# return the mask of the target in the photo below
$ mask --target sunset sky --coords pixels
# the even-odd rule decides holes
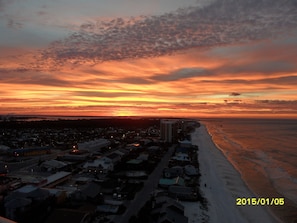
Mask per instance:
[[[0,114],[37,115],[126,116],[219,117],[242,116],[255,117],[289,117],[297,118],[297,5],[296,0],[117,0],[0,0]]]

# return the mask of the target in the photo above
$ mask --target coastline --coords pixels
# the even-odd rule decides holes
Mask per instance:
[[[192,144],[197,145],[199,149],[198,156],[201,175],[200,184],[200,189],[207,200],[208,204],[208,210],[203,210],[198,206],[199,211],[197,213],[197,203],[183,203],[185,206],[185,212],[189,219],[189,222],[200,222],[206,219],[208,223],[223,222],[250,222],[277,223],[282,222],[265,206],[254,206],[250,205],[240,206],[236,206],[236,198],[249,198],[256,197],[254,193],[250,190],[242,179],[240,174],[229,161],[222,152],[215,144],[204,123],[192,134]]]

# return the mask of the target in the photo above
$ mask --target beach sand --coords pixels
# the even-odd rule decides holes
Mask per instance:
[[[242,197],[249,198],[256,197],[245,184],[237,170],[232,165],[214,143],[205,126],[201,125],[192,135],[192,145],[198,145],[199,149],[198,156],[201,176],[200,183],[200,188],[204,197],[207,199],[208,205],[208,209],[204,210],[198,202],[181,202],[185,207],[185,214],[189,219],[188,223],[200,222],[219,223],[243,223],[250,222],[273,223],[280,222],[276,217],[271,214],[267,207],[263,206],[251,206],[253,205],[239,206],[236,205],[236,198]]]

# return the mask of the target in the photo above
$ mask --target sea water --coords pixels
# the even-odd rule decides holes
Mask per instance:
[[[285,199],[285,205],[268,205],[272,212],[280,218],[284,222],[297,222],[297,120],[292,120],[284,119],[280,120],[248,119],[209,119],[201,121],[206,124],[206,126],[214,141],[217,146],[224,154],[227,158],[240,173],[242,178],[250,189],[252,190],[257,197],[269,198],[280,197]]]

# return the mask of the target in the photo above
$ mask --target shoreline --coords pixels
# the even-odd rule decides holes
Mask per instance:
[[[200,210],[200,216],[193,212],[198,207],[197,203],[185,203],[185,211],[189,218],[189,222],[201,222],[202,216],[208,215],[207,219],[209,223],[222,222],[255,222],[280,223],[281,221],[265,206],[254,206],[250,205],[242,206],[236,206],[236,198],[248,198],[257,197],[243,180],[239,172],[231,163],[221,150],[217,146],[214,142],[205,125],[202,123],[200,127],[196,129],[194,133],[192,133],[192,144],[197,145],[199,149],[198,154],[199,163],[201,175],[200,184],[200,189],[207,200],[208,204],[208,210]]]

